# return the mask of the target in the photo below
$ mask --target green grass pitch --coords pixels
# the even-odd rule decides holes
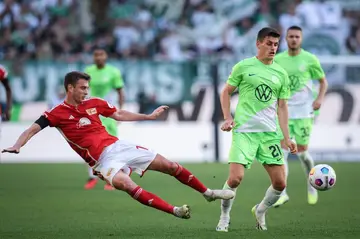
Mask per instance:
[[[143,178],[133,175],[134,180],[147,190],[152,191],[171,203],[176,205],[189,204],[192,209],[192,218],[188,220],[179,219],[172,216],[141,205],[122,192],[116,191],[103,191],[103,181],[92,191],[83,191],[83,185],[87,177],[86,165],[78,164],[0,164],[0,238],[39,238],[72,238],[172,238],[272,238],[276,239],[295,238],[307,239],[314,238],[360,238],[360,163],[331,163],[337,174],[337,183],[334,189],[326,192],[321,192],[318,204],[314,206],[308,205],[306,199],[306,183],[302,169],[299,163],[295,161],[290,164],[290,176],[288,186],[290,202],[277,209],[270,209],[267,216],[268,232],[256,231],[254,219],[251,214],[251,207],[261,200],[269,183],[265,170],[258,164],[254,164],[251,170],[247,171],[242,185],[239,189],[232,212],[231,227],[229,233],[221,233],[214,231],[219,218],[220,202],[207,203],[200,194],[177,182],[174,178],[154,172],[147,172]],[[191,164],[186,166],[209,187],[221,188],[229,170],[227,164]]]

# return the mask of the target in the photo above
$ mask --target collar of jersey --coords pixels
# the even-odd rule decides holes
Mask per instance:
[[[75,109],[82,104],[82,103],[77,106],[76,106],[69,104],[64,100],[63,104],[64,102],[64,106],[65,104],[67,106]]]

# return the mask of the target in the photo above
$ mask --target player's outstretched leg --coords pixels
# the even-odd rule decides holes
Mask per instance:
[[[98,181],[98,177],[93,174],[93,169],[90,167],[88,167],[88,172],[89,178],[84,187],[87,190],[93,189],[96,185]]]
[[[180,218],[186,219],[190,219],[190,208],[186,205],[178,207],[172,205],[168,203],[156,195],[143,189],[134,182],[132,180],[128,175],[121,171],[119,171],[112,179],[112,183],[115,188],[126,192],[134,199],[143,204],[173,215]]]
[[[159,154],[157,154],[155,158],[151,163],[148,168],[148,170],[152,170],[157,171],[174,176],[177,180],[186,185],[201,193],[208,202],[213,201],[217,199],[230,199],[236,195],[233,191],[225,189],[220,190],[212,189],[207,188],[202,182],[189,171],[178,163],[167,160],[167,159]]]
[[[283,190],[285,189],[286,185],[284,169],[284,165],[264,165],[264,166],[268,173],[270,177],[272,185],[267,189],[265,196],[261,202],[252,208],[252,212],[256,219],[256,228],[259,230],[267,230],[266,222],[265,218],[267,210],[275,204],[279,198]]]
[[[308,177],[309,174],[311,169],[314,167],[314,162],[311,156],[307,150],[303,150],[301,149],[303,148],[300,144],[298,147],[299,149],[299,153],[297,153],[297,155],[301,162],[304,169],[305,175],[307,180],[308,188],[308,203],[312,205],[317,203],[318,199],[318,195],[317,190],[313,188],[309,182]]]
[[[285,145],[283,147],[283,141],[282,144],[283,148],[282,149],[284,157],[285,177],[286,183],[287,181],[289,172],[288,157],[290,152],[288,152],[290,151],[284,148],[286,148]],[[282,193],[280,197],[276,203],[272,206],[276,208],[288,202],[289,201],[289,197],[287,193],[286,188],[285,188]]]
[[[236,194],[237,187],[239,186],[241,182],[244,175],[244,167],[242,164],[234,163],[230,163],[229,172],[229,176],[227,180],[224,185],[223,189],[231,190],[232,191]],[[219,221],[216,227],[216,231],[223,232],[228,232],[229,227],[230,223],[230,214],[234,200],[235,200],[235,195],[234,198],[226,200],[221,200],[221,212],[220,216]]]

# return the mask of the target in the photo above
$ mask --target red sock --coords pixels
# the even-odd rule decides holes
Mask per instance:
[[[146,191],[139,186],[133,190],[130,194],[134,199],[147,206],[149,206],[168,213],[173,215],[173,211],[174,207],[159,197],[151,193]]]
[[[178,166],[178,168],[173,176],[182,183],[189,186],[190,187],[201,193],[204,193],[207,189],[207,187],[189,171],[185,168],[184,169],[181,165],[177,164]]]

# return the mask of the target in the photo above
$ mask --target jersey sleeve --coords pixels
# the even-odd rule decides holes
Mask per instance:
[[[51,109],[49,110],[44,112],[43,114],[49,122],[49,126],[52,127],[57,127],[59,125],[60,119],[59,114],[55,109]]]
[[[106,101],[102,99],[98,99],[98,114],[102,115],[103,116],[108,117],[110,116],[117,111],[116,107],[113,106],[113,105]]]
[[[232,71],[229,76],[227,82],[227,84],[232,85],[230,86],[238,87],[241,81],[242,75],[242,71],[241,62],[237,64],[232,68]]]
[[[315,80],[321,79],[325,77],[325,74],[317,57],[314,56],[313,60],[310,66],[310,71],[311,79],[317,79]]]
[[[290,98],[290,94],[289,79],[288,75],[284,70],[283,75],[282,79],[283,77],[282,83],[279,94],[278,98],[281,99],[288,99]]]
[[[124,83],[122,78],[120,70],[119,70],[115,68],[113,73],[114,75],[112,79],[112,84],[114,89],[119,89],[124,87]]]

